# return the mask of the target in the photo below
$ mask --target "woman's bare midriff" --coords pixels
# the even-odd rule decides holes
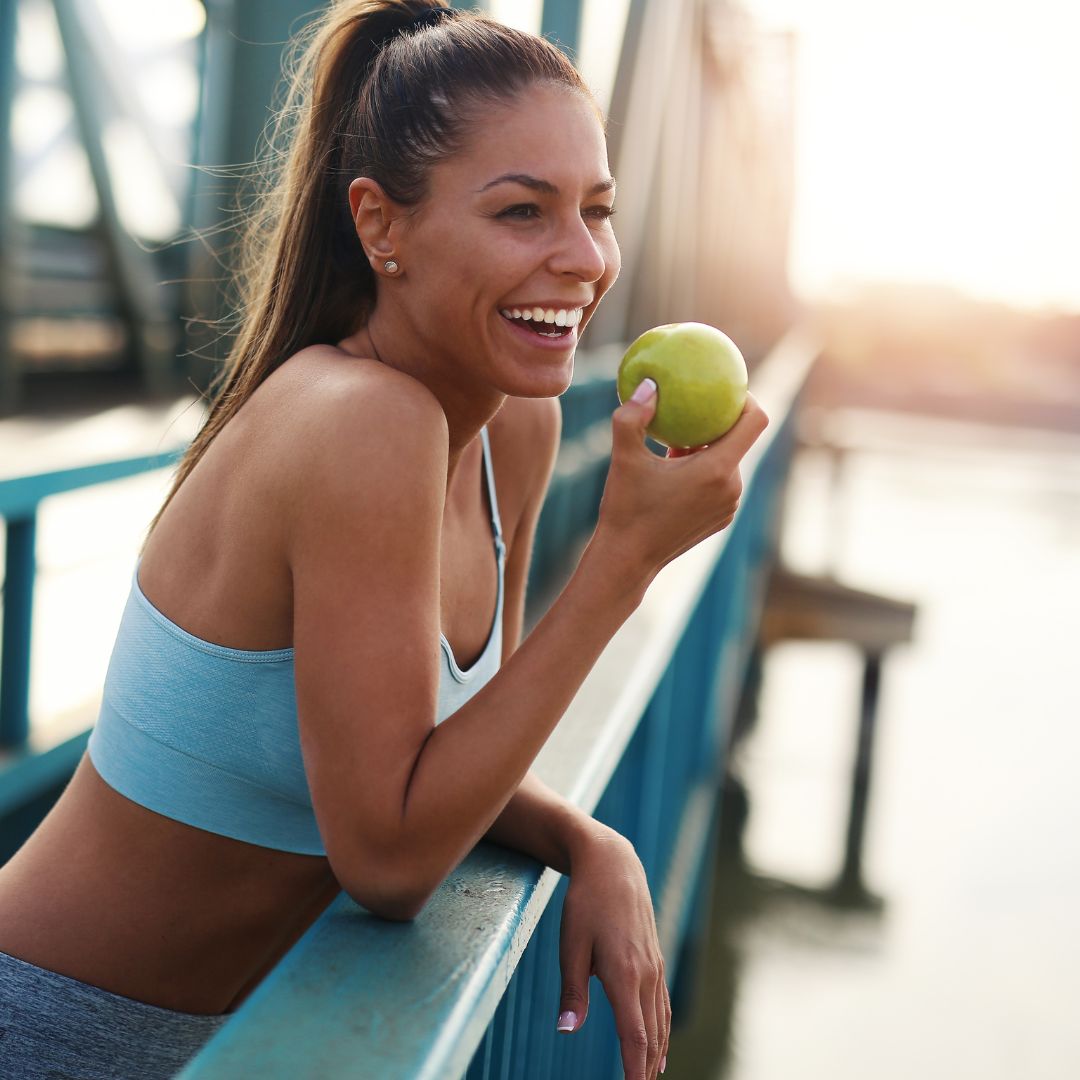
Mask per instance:
[[[183,1012],[215,1014],[233,1011],[340,891],[326,858],[277,851],[199,830],[155,813],[125,798],[104,783],[85,754],[68,787],[41,826],[0,872],[0,951],[127,997]]]

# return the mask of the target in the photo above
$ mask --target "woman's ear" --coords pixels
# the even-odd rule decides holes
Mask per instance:
[[[390,237],[391,225],[394,219],[400,215],[400,207],[388,197],[380,185],[370,177],[358,177],[350,183],[348,194],[351,213],[356,233],[362,245],[365,255],[376,274],[383,273],[386,262],[393,262],[396,255],[394,244]]]

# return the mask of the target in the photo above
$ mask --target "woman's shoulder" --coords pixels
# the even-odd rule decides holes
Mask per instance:
[[[372,359],[355,356],[330,345],[314,345],[301,350],[275,372],[266,385],[275,406],[294,422],[313,426],[323,432],[336,422],[345,421],[348,432],[357,432],[356,418],[363,417],[369,424],[390,425],[408,418],[429,426],[446,428],[445,415],[436,397],[423,383],[409,375]]]
[[[282,453],[270,455],[278,468],[287,460],[283,478],[294,494],[306,499],[324,489],[329,493],[376,483],[380,486],[413,480],[418,471],[441,471],[444,482],[448,449],[447,419],[436,397],[420,381],[376,361],[350,356],[330,346],[312,346],[293,357],[267,380],[259,425]]]
[[[312,346],[295,355],[267,380],[269,421],[291,440],[298,451],[317,453],[366,449],[389,440],[394,443],[417,442],[446,446],[448,435],[446,417],[435,395],[417,379],[373,360],[349,355],[331,346]]]

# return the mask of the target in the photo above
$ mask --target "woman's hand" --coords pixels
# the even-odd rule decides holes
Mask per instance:
[[[570,881],[563,905],[560,945],[562,989],[558,1027],[562,1031],[576,1031],[585,1021],[588,1009],[589,978],[594,973],[601,981],[612,1006],[627,1080],[654,1080],[665,1065],[671,1024],[671,1009],[651,898],[644,870],[630,842],[619,833],[595,824],[589,835],[571,854]]]
[[[741,415],[730,431],[710,445],[692,453],[670,453],[666,459],[653,454],[644,444],[645,429],[655,413],[656,394],[645,401],[628,400],[613,415],[612,459],[604,492],[594,541],[647,582],[667,563],[732,522],[742,494],[739,463],[768,424],[768,417],[750,394]]]

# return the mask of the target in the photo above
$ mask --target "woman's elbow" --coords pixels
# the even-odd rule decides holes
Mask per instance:
[[[424,888],[412,882],[392,883],[386,875],[372,874],[367,881],[357,885],[342,883],[344,889],[355,902],[373,915],[389,921],[408,922],[415,920],[427,905],[435,890]]]
[[[388,897],[364,898],[353,896],[354,900],[370,913],[384,920],[404,923],[414,921],[426,906],[427,898],[420,900],[410,896],[387,898]]]

